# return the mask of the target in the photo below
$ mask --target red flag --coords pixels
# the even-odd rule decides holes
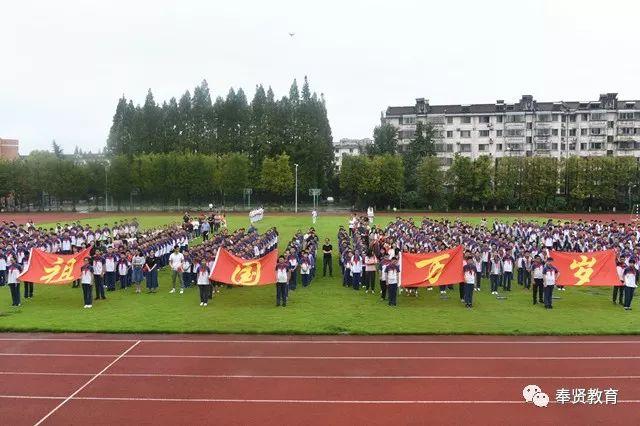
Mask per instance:
[[[551,251],[549,256],[553,258],[552,264],[559,270],[559,275],[556,281],[557,285],[570,286],[612,286],[621,285],[616,269],[616,255],[614,250],[581,253],[573,252],[561,252]]]
[[[460,283],[464,281],[463,270],[463,250],[462,246],[458,246],[449,250],[431,253],[407,253],[403,252],[401,255],[401,286],[406,287],[425,287]]]
[[[91,247],[89,247],[74,255],[65,255],[48,253],[36,248],[31,249],[28,268],[19,277],[20,281],[55,285],[59,285],[71,282],[81,277],[81,268],[83,264],[83,259],[89,255]]]
[[[248,260],[240,258],[232,254],[225,249],[220,248],[210,278],[213,281],[241,286],[258,286],[276,283],[276,271],[275,271],[278,255],[275,249],[261,258]]]

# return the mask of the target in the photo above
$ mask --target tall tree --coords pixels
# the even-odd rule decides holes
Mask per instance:
[[[294,186],[294,177],[288,154],[282,154],[274,158],[268,156],[263,159],[260,178],[260,186],[262,190],[277,197],[281,197],[291,193]]]
[[[59,159],[62,159],[64,156],[63,149],[59,146],[55,140],[53,140],[52,143],[52,151],[55,156]]]
[[[435,147],[434,142],[437,137],[437,132],[431,123],[423,123],[419,120],[416,126],[416,131],[414,139],[410,141],[403,155],[404,159],[406,182],[406,188],[408,192],[416,189],[416,167],[424,157],[431,156],[435,156]]]
[[[445,177],[444,173],[441,168],[439,159],[435,157],[430,156],[422,158],[418,165],[416,172],[417,191],[419,195],[426,204],[431,206],[436,209],[441,208],[445,203],[444,193]]]
[[[367,147],[369,155],[396,154],[397,150],[397,129],[391,124],[386,123],[379,126],[375,127],[373,135],[373,144]]]

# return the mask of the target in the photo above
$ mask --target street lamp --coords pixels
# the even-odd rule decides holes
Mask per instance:
[[[295,169],[295,213],[299,212],[298,211],[298,166],[300,166],[296,163],[294,163]]]

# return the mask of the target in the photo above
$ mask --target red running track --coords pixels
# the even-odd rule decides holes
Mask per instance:
[[[640,336],[594,337],[398,336],[359,337],[343,336],[277,336],[30,334],[0,334],[0,420],[6,425],[133,424],[198,424],[277,425],[290,424],[321,425],[444,424],[638,424],[640,404]],[[617,389],[617,404],[560,404],[555,401],[556,389]],[[523,401],[522,388],[534,383],[550,396],[551,404],[543,409]]]

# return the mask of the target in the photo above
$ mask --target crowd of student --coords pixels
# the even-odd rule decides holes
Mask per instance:
[[[283,255],[280,255],[276,267],[276,306],[281,306],[286,307],[287,302],[290,292],[297,290],[298,276],[300,274],[300,280],[303,287],[309,287],[316,274],[316,260],[318,244],[318,237],[314,228],[310,228],[306,233],[302,233],[299,229],[288,243]]]
[[[395,305],[397,256],[400,252],[423,253],[441,251],[460,245],[464,247],[463,273],[465,277],[459,291],[461,301],[468,307],[472,307],[473,291],[480,291],[482,278],[489,279],[492,295],[498,295],[498,290],[511,291],[514,278],[523,289],[532,289],[532,304],[543,303],[545,308],[552,309],[553,293],[558,275],[549,251],[589,252],[610,249],[616,250],[618,276],[623,286],[613,288],[613,304],[617,301],[629,311],[638,279],[637,259],[640,255],[640,228],[634,225],[611,222],[565,222],[560,224],[549,221],[542,224],[519,220],[510,224],[496,221],[489,228],[485,218],[476,226],[460,221],[426,219],[416,225],[412,219],[397,218],[384,228],[377,228],[369,224],[369,218],[354,215],[349,222],[348,231],[342,226],[337,234],[340,253],[340,265],[343,272],[343,285],[358,290],[363,286],[366,293],[375,290],[375,273],[380,274],[381,298],[389,297],[389,305]],[[417,288],[402,288],[409,294],[417,295]],[[444,294],[454,286],[440,286],[440,291]],[[557,286],[559,291],[564,291],[563,286]],[[393,269],[391,281],[388,274]],[[390,281],[394,287],[389,287]]]

